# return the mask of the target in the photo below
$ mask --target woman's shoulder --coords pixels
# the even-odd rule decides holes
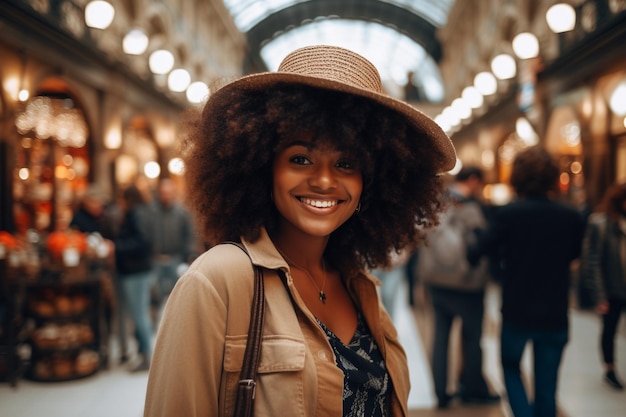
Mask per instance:
[[[236,290],[252,284],[253,271],[250,259],[246,253],[240,248],[232,244],[219,244],[212,247],[196,258],[185,274],[181,279],[191,279],[192,277],[210,281],[215,288],[225,290]]]

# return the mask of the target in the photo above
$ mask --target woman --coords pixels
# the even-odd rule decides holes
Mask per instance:
[[[366,270],[390,265],[390,252],[415,247],[422,237],[420,228],[436,224],[441,186],[437,173],[453,168],[456,155],[449,139],[434,122],[410,106],[382,94],[381,80],[373,64],[349,50],[327,46],[314,46],[296,50],[287,56],[277,72],[250,75],[227,84],[210,97],[185,152],[188,196],[207,243],[214,246],[198,258],[178,282],[167,303],[158,336],[148,384],[145,416],[232,416],[245,345],[253,290],[253,271],[249,257],[237,247],[219,242],[241,240],[255,265],[263,267],[267,310],[254,408],[256,416],[406,416],[409,387],[407,363],[392,323],[377,297],[376,281]]]
[[[153,327],[150,310],[150,298],[151,288],[154,282],[154,274],[152,268],[152,216],[144,201],[141,191],[134,185],[130,185],[122,192],[122,202],[124,213],[118,236],[114,239],[117,272],[124,310],[128,310],[135,328],[138,345],[138,360],[136,364],[132,365],[130,370],[134,372],[148,370],[152,354],[152,341]]]
[[[612,387],[618,390],[623,390],[623,385],[615,370],[615,338],[618,326],[622,313],[626,308],[626,241],[626,183],[612,185],[605,193],[598,209],[590,216],[587,227],[584,244],[585,261],[581,264],[585,270],[581,272],[592,281],[595,294],[597,310],[602,316],[602,330],[600,343],[604,365],[604,380]]]
[[[477,247],[469,250],[470,262],[475,263],[481,254],[489,254],[502,257],[502,324],[500,340],[501,359],[505,385],[510,406],[515,417],[557,417],[556,401],[558,374],[563,352],[568,340],[568,303],[570,291],[570,265],[579,256],[584,228],[582,216],[573,208],[556,201],[554,196],[557,189],[560,172],[557,163],[543,147],[533,146],[517,153],[513,164],[510,182],[516,193],[516,200],[498,209],[492,218]],[[534,367],[533,380],[533,395],[527,395],[521,372],[521,359],[528,343],[532,343]]]

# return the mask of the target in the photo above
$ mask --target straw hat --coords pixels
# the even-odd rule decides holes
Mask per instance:
[[[272,87],[280,83],[292,83],[349,93],[369,99],[399,113],[420,135],[416,140],[430,140],[440,156],[435,163],[436,168],[442,172],[451,170],[456,162],[455,150],[449,138],[433,120],[409,104],[386,95],[383,90],[380,76],[374,65],[359,54],[343,48],[325,45],[318,45],[297,49],[286,56],[276,72],[265,72],[245,76],[223,86],[210,97],[204,110],[205,114],[222,113],[228,105],[228,92],[238,90],[253,92]]]

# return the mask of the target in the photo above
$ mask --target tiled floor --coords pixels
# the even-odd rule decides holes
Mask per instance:
[[[5,417],[141,417],[146,385],[147,374],[130,374],[122,367],[114,363],[111,369],[101,371],[86,379],[61,383],[39,383],[21,379],[15,389],[6,384],[0,384],[0,416]],[[603,383],[598,348],[599,323],[595,313],[572,311],[571,320],[571,340],[566,349],[560,377],[559,400],[562,417],[626,417],[626,391],[614,391]],[[498,405],[486,407],[470,407],[453,404],[450,409],[441,411],[432,408],[435,404],[427,361],[429,338],[429,317],[427,308],[410,309],[406,303],[406,294],[401,290],[393,315],[409,358],[412,384],[412,389],[409,401],[410,417],[511,417],[505,401]],[[486,373],[496,391],[503,393],[498,361],[498,295],[496,289],[489,294],[487,308],[487,323],[483,345],[484,349]],[[626,326],[622,326],[617,345],[618,372],[626,379]],[[526,358],[524,365],[528,370],[530,362]]]

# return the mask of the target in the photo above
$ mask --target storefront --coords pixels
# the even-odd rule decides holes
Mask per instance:
[[[486,170],[488,182],[495,184],[507,184],[513,158],[519,149],[538,143],[546,146],[559,161],[561,167],[560,198],[588,212],[598,203],[604,191],[612,183],[626,181],[626,120],[626,61],[623,50],[626,40],[626,5],[622,2],[585,1],[578,6],[576,26],[571,32],[559,35],[559,50],[556,59],[534,66],[522,60],[516,82],[498,97],[497,105],[490,106],[489,110],[462,125],[452,136],[460,158],[466,164],[478,164]],[[503,190],[507,187],[488,187],[486,198],[495,203],[510,197],[510,190],[503,194],[491,193],[494,189]]]
[[[107,310],[113,306],[111,253],[101,236],[73,231],[67,228],[80,200],[89,188],[95,186],[112,202],[120,189],[131,183],[143,180],[155,182],[160,176],[168,175],[167,162],[176,155],[180,115],[191,106],[178,96],[168,95],[150,77],[142,77],[101,50],[90,38],[81,13],[76,14],[76,2],[33,2],[38,7],[48,5],[42,14],[25,2],[3,2],[0,8],[0,257],[0,353],[0,379],[15,379],[22,373],[36,380],[57,381],[79,378],[93,374],[107,362]],[[28,347],[29,355],[23,357],[19,346]]]
[[[189,104],[160,92],[152,80],[141,78],[126,67],[118,65],[96,48],[88,48],[83,42],[73,41],[62,31],[49,26],[49,22],[30,16],[8,16],[0,36],[0,121],[0,168],[2,172],[2,192],[0,198],[0,229],[20,233],[30,229],[44,232],[54,230],[59,222],[63,223],[89,185],[96,184],[112,199],[117,189],[147,174],[155,178],[166,173],[168,159],[175,156],[179,116]]]

